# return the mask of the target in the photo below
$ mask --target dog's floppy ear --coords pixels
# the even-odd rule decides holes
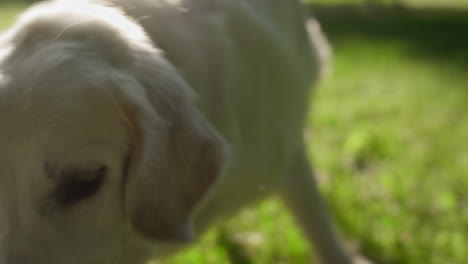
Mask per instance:
[[[195,207],[210,189],[222,171],[225,155],[225,142],[218,133],[195,107],[190,88],[176,73],[177,72],[163,61],[154,61],[156,57],[152,53],[153,57],[141,58],[143,62],[135,74],[138,80],[145,90],[145,95],[135,104],[127,104],[124,111],[126,117],[130,144],[124,189],[124,204],[126,212],[134,229],[148,238],[158,240],[184,241],[194,239],[190,219]]]

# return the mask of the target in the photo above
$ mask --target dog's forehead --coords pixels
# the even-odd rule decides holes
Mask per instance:
[[[10,149],[15,152],[19,151],[19,145],[23,145],[29,152],[33,147],[40,148],[46,143],[63,153],[67,149],[78,148],[83,145],[98,144],[118,145],[123,143],[125,137],[120,118],[120,106],[113,94],[113,86],[120,84],[112,79],[116,74],[113,69],[90,58],[83,59],[77,54],[72,54],[68,52],[69,47],[58,45],[37,52],[26,58],[19,58],[15,61],[0,62],[0,149]]]
[[[85,87],[78,84],[74,87],[54,87],[61,85],[52,82],[49,87],[34,87],[29,91],[8,84],[0,85],[0,107],[0,145],[13,151],[21,150],[18,146],[22,145],[31,148],[35,146],[40,148],[46,144],[53,147],[59,152],[65,149],[72,149],[87,145],[97,144],[104,145],[122,145],[126,135],[118,116],[119,111],[117,102],[113,102],[112,96],[109,97],[98,92],[99,87]]]

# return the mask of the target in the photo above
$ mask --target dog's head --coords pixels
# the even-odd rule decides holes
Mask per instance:
[[[1,41],[0,66],[0,264],[117,263],[139,263],[132,257],[135,240],[128,237],[137,237],[143,241],[188,241],[193,237],[190,219],[194,210],[215,182],[222,169],[225,149],[224,141],[195,107],[193,91],[154,47],[140,27],[112,8],[88,4],[71,7],[57,3],[37,7],[27,13]]]

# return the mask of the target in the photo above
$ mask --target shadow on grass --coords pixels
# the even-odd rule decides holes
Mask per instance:
[[[412,9],[401,6],[377,6],[349,5],[329,6],[311,5],[311,12],[319,18],[325,31],[334,45],[339,46],[351,38],[369,41],[403,41],[411,48],[409,56],[413,56],[417,59],[429,59],[444,65],[450,64],[457,67],[468,67],[468,9],[446,9],[424,8]]]

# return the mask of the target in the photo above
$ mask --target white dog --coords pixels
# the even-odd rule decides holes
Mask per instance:
[[[308,89],[321,70],[320,55],[307,33],[300,4],[295,0],[135,0],[95,1],[75,0],[46,2],[28,10],[0,41],[0,264],[144,264],[151,256],[165,255],[193,240],[217,219],[231,215],[243,206],[275,193],[282,197],[325,263],[352,263],[335,236],[310,170],[302,137],[309,98]],[[312,39],[322,37],[317,33]]]

